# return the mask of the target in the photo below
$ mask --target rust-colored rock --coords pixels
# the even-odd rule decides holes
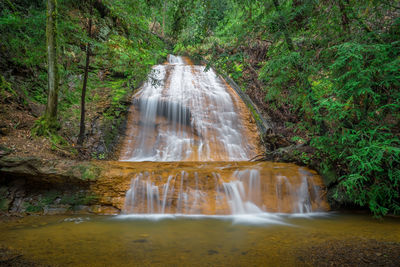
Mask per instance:
[[[327,211],[329,207],[324,199],[324,188],[321,178],[314,171],[291,164],[267,162],[256,163],[248,162],[115,162],[109,162],[106,170],[91,188],[100,197],[100,203],[104,205],[111,205],[128,213],[173,213],[196,214],[218,214],[247,213],[263,211],[270,212],[283,212],[287,213],[296,212]],[[238,188],[243,191],[239,193],[240,200],[232,196],[232,192]]]

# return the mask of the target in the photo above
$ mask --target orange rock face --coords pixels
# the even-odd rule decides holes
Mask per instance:
[[[174,63],[155,66],[149,80],[133,98],[133,104],[129,112],[126,136],[121,149],[121,159],[128,161],[220,161],[247,160],[261,153],[260,139],[254,119],[246,106],[234,90],[221,79],[212,69],[205,71],[205,67],[193,65],[189,59],[170,56],[169,61]]]
[[[113,162],[104,177],[94,186],[105,204],[110,204],[120,209],[125,213],[170,213],[193,214],[238,214],[268,212],[298,213],[327,210],[328,206],[323,198],[323,186],[320,177],[313,171],[291,164],[265,162],[261,163],[245,162],[262,152],[259,135],[254,119],[247,107],[234,90],[211,69],[206,71],[204,66],[195,66],[189,59],[170,55],[166,64],[155,66],[148,81],[134,97],[128,120],[128,126],[120,159],[128,162]]]
[[[171,213],[194,214],[233,214],[267,212],[282,212],[286,213],[320,211],[325,211],[329,208],[324,198],[324,189],[321,179],[314,171],[292,164],[265,162],[257,163],[245,162],[110,162],[101,178],[92,186],[92,190],[101,197],[102,204],[115,206],[125,213]]]

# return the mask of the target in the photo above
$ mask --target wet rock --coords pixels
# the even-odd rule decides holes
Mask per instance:
[[[9,210],[10,206],[11,202],[12,204],[12,199],[9,198],[9,194],[8,187],[3,186],[1,187],[0,188],[0,211],[5,212]]]
[[[94,205],[89,207],[89,211],[96,214],[107,215],[115,215],[120,213],[120,210],[112,206],[111,206]]]
[[[0,175],[2,175],[13,178],[18,177],[23,177],[29,180],[34,180],[43,182],[54,183],[85,184],[89,180],[93,180],[97,178],[101,171],[101,166],[100,166],[88,161],[60,160],[44,160],[34,157],[16,157],[6,156],[0,158]]]
[[[55,215],[64,214],[68,213],[69,209],[68,207],[45,207],[43,210],[43,215]]]
[[[91,211],[91,207],[86,205],[76,205],[78,206],[74,206],[73,209],[75,213],[90,213]]]
[[[71,217],[73,218],[68,218],[64,219],[64,222],[75,222],[73,223],[78,224],[89,221],[90,219],[89,217],[83,218],[85,217]]]
[[[89,192],[89,188],[93,182],[101,176],[102,168],[107,164],[98,165],[94,162],[77,161],[69,160],[44,160],[33,157],[17,157],[5,156],[0,158],[0,186],[7,187],[7,190],[0,195],[0,207],[3,212],[16,213],[24,213],[25,211],[30,213],[59,214],[71,213],[70,207],[85,204],[97,204],[95,196]],[[78,213],[118,214],[119,210],[104,205],[97,207],[91,207],[87,206],[78,208]]]
[[[210,255],[218,254],[219,252],[215,250],[211,249],[207,251],[209,256]]]
[[[99,144],[96,149],[96,152],[99,154],[103,154],[107,151],[106,150],[103,144]]]
[[[24,202],[22,198],[17,198],[19,199],[15,199],[12,203],[12,206],[10,210],[11,213],[20,213],[25,211],[25,209],[22,204],[24,203]]]

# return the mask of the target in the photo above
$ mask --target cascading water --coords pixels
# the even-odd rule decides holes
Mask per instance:
[[[130,161],[229,161],[247,160],[255,156],[258,151],[258,136],[253,133],[257,131],[254,124],[250,124],[253,128],[245,127],[247,122],[238,114],[246,112],[247,119],[251,116],[234,91],[227,86],[215,73],[212,69],[204,71],[205,67],[185,64],[182,58],[169,55],[169,64],[155,66],[149,79],[143,87],[134,97],[130,120],[130,126],[124,146],[121,160]]]
[[[321,196],[323,188],[320,177],[304,168],[291,164],[263,163],[240,163],[253,157],[261,152],[256,126],[249,111],[233,89],[228,86],[212,69],[205,71],[205,67],[192,65],[186,58],[169,55],[167,64],[155,66],[148,80],[134,96],[130,112],[127,132],[121,156],[121,161],[133,162],[153,161],[154,163],[146,162],[147,169],[137,169],[131,176],[131,182],[124,201],[123,212],[127,214],[205,214],[209,215],[242,214],[259,214],[267,212],[302,213],[326,210],[327,206]],[[171,170],[170,166],[171,162],[182,162]]]
[[[315,211],[321,211],[325,209],[324,203],[321,199],[320,195],[322,184],[318,181],[319,177],[303,168],[298,168],[294,165],[281,165],[273,163],[259,163],[233,167],[226,163],[219,163],[219,167],[211,166],[203,166],[204,170],[199,170],[183,166],[173,175],[171,171],[163,172],[153,170],[140,172],[132,178],[130,188],[126,195],[124,206],[124,213],[173,214],[251,214],[267,212],[300,213]]]

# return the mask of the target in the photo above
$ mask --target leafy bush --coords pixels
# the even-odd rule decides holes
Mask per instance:
[[[389,212],[400,213],[400,140],[394,129],[398,123],[400,104],[400,83],[398,78],[400,74],[398,67],[400,62],[394,48],[390,45],[375,44],[371,45],[366,45],[354,43],[345,43],[332,48],[336,60],[330,66],[333,75],[329,78],[335,89],[328,98],[320,100],[318,108],[324,116],[319,118],[329,124],[330,131],[324,135],[314,137],[312,144],[324,154],[323,160],[340,167],[339,190],[343,190],[353,202],[361,206],[367,205],[375,215],[384,215]]]
[[[227,73],[243,87],[254,82],[251,78],[255,76],[261,84],[256,84],[262,92],[253,89],[253,94],[259,101],[260,95],[264,97],[266,110],[277,112],[280,118],[287,116],[294,133],[301,136],[302,142],[315,148],[315,154],[297,153],[298,160],[306,164],[314,164],[332,177],[329,186],[337,189],[335,196],[338,202],[369,207],[376,217],[390,213],[400,213],[400,161],[399,157],[400,141],[400,39],[400,23],[398,8],[385,1],[279,1],[227,1],[226,8],[208,36],[195,34],[196,38],[190,38],[188,32],[205,23],[206,14],[197,11],[186,21],[182,22],[183,28],[174,51],[206,59],[219,70]],[[345,3],[344,8],[339,5]]]

